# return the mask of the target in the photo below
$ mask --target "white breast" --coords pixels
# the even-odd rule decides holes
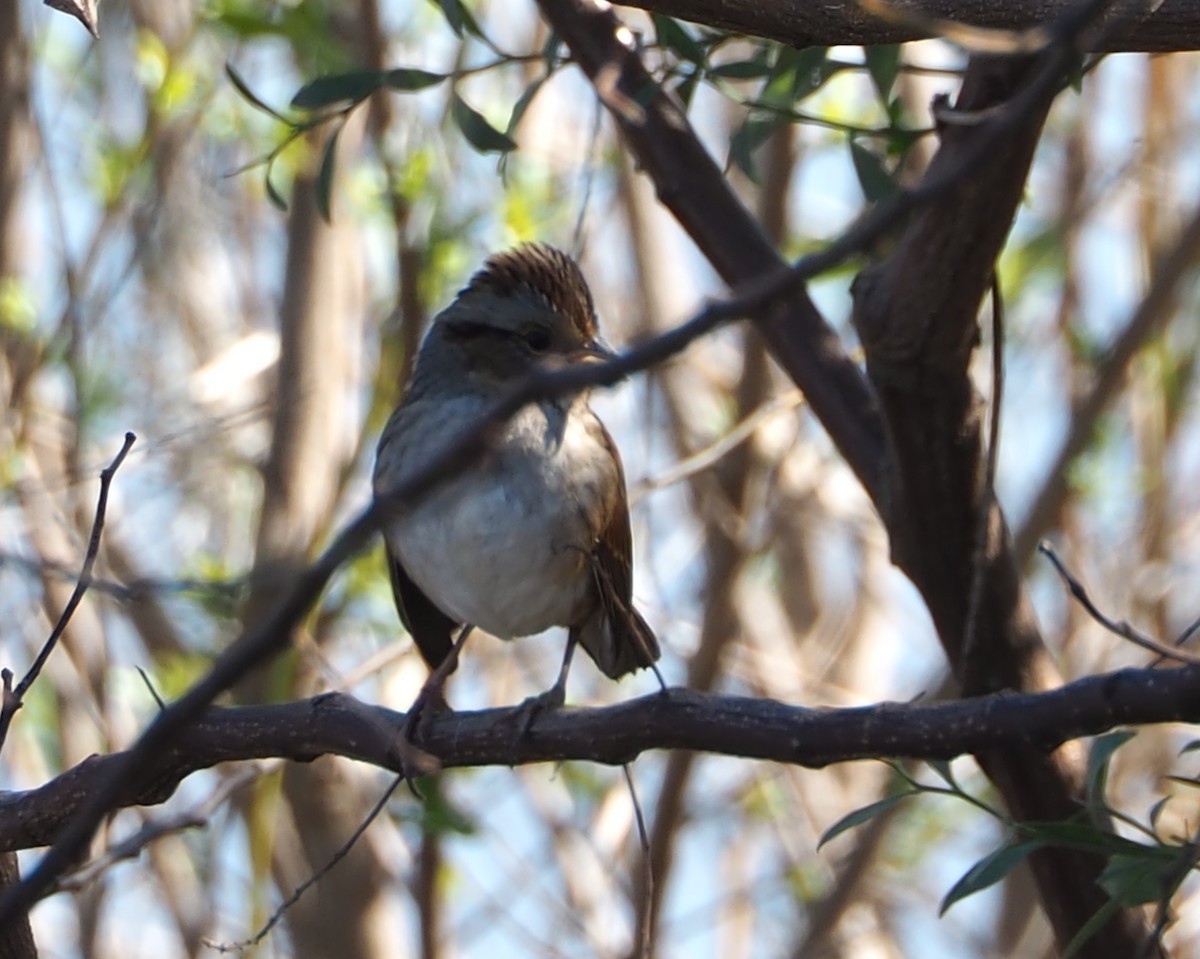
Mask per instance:
[[[578,624],[596,603],[588,560],[600,519],[606,518],[619,480],[615,464],[595,429],[588,427],[592,414],[580,400],[569,417],[534,406],[523,411],[511,422],[505,434],[470,471],[448,482],[414,511],[395,520],[386,531],[388,542],[413,580],[440,607],[455,618],[506,639],[536,633],[555,625]],[[467,422],[455,415],[446,419]]]

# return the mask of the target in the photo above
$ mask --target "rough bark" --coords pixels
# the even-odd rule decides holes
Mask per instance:
[[[777,40],[797,47],[851,44],[876,45],[923,39],[943,34],[948,23],[1002,31],[1028,31],[1055,21],[1079,5],[1072,0],[890,0],[886,5],[896,13],[893,20],[872,14],[861,0],[831,0],[817,4],[802,0],[762,3],[755,0],[631,0],[627,4],[701,24]],[[1097,52],[1167,52],[1200,49],[1200,0],[1164,0],[1151,11],[1146,3],[1119,4],[1105,22],[1107,29],[1091,38],[1084,48]]]

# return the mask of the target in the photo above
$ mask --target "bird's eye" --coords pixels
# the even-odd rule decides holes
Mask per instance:
[[[551,341],[550,333],[544,329],[538,328],[534,328],[526,331],[523,335],[524,342],[530,350],[536,353],[543,353],[549,348]]]

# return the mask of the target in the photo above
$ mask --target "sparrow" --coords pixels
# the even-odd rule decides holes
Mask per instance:
[[[398,614],[432,673],[410,715],[432,702],[446,708],[442,688],[474,626],[506,641],[559,626],[568,628],[567,644],[558,678],[549,691],[526,701],[539,709],[563,705],[568,668],[576,645],[582,646],[604,674],[615,679],[648,666],[666,689],[655,663],[660,656],[659,641],[632,603],[632,539],[622,462],[612,439],[581,393],[529,403],[496,432],[470,467],[442,483],[412,507],[394,511],[384,527],[387,561]],[[448,436],[478,420],[514,384],[545,363],[560,366],[602,361],[613,355],[599,338],[592,296],[578,264],[564,252],[546,244],[526,244],[491,257],[433,322],[422,344],[407,390],[380,437],[373,479],[375,495],[381,498],[442,447]]]

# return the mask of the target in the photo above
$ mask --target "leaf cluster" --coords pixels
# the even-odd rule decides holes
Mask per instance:
[[[1157,824],[1171,796],[1162,797],[1150,810],[1144,824],[1108,804],[1106,794],[1111,761],[1118,750],[1136,736],[1136,731],[1123,728],[1094,738],[1089,751],[1085,803],[1078,818],[1072,821],[1029,822],[1013,820],[1006,813],[971,794],[956,779],[948,762],[928,762],[941,781],[938,786],[920,781],[900,763],[889,763],[901,785],[892,794],[841,817],[820,836],[819,847],[916,796],[950,796],[976,807],[1004,825],[1004,837],[999,845],[972,865],[943,896],[939,909],[940,916],[957,902],[997,884],[1037,852],[1050,848],[1062,848],[1097,854],[1107,861],[1097,881],[1110,899],[1083,927],[1063,952],[1064,959],[1076,954],[1119,910],[1155,903],[1161,916],[1170,916],[1170,904],[1187,875],[1197,866],[1198,839],[1161,837]],[[1112,832],[1107,825],[1119,821],[1143,838],[1141,842]],[[1200,741],[1193,741],[1183,752],[1200,750]],[[1167,923],[1159,923],[1159,935]],[[1197,786],[1195,781],[1176,780]]]

